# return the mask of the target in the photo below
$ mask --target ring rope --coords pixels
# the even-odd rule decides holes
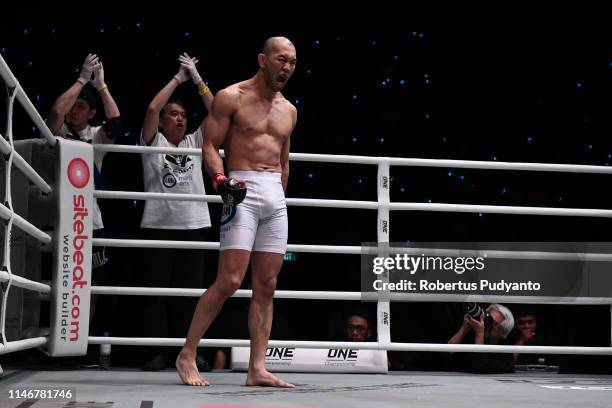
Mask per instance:
[[[11,258],[11,248],[12,228],[14,217],[14,212],[12,203],[11,182],[11,178],[14,149],[12,125],[13,108],[16,95],[16,88],[9,89],[9,95],[7,111],[7,134],[11,150],[5,163],[5,192],[4,205],[10,212],[9,218],[5,224],[4,233],[3,261],[2,271],[8,273],[8,280],[0,285],[2,294],[2,303],[0,313],[0,321],[1,338],[3,346],[7,344],[6,333],[6,312],[8,297],[13,280],[10,258]]]
[[[54,146],[57,142],[57,138],[53,135],[35,107],[27,95],[10,69],[4,58],[0,54],[0,74],[8,88],[15,89],[16,98],[20,103],[28,115],[35,125],[40,131],[42,135],[50,146]]]
[[[537,354],[541,353],[554,354],[610,355],[612,355],[612,347],[586,347],[564,346],[519,346],[497,345],[417,343],[404,343],[390,342],[382,345],[377,342],[343,342],[321,341],[304,341],[270,340],[268,346],[272,347],[309,348],[358,349],[400,351],[460,352],[524,353],[529,354]],[[144,346],[183,346],[185,338],[148,338],[126,337],[109,337],[89,336],[89,344],[133,345]],[[251,340],[217,339],[202,339],[198,345],[202,347],[248,347]]]
[[[545,163],[513,162],[486,161],[464,160],[432,159],[385,157],[300,153],[289,153],[290,161],[301,161],[346,164],[362,164],[377,165],[383,162],[387,162],[392,166],[424,167],[457,168],[525,171],[548,172],[580,173],[593,174],[612,174],[612,166],[583,165],[579,164]],[[124,145],[98,144],[93,146],[94,150],[119,153],[143,153],[147,154],[168,153],[201,156],[201,149],[189,148],[160,147]],[[224,152],[221,148],[220,153],[224,157]]]

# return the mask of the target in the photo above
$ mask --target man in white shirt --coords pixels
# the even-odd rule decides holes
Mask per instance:
[[[112,143],[117,135],[121,130],[120,112],[105,82],[103,64],[95,54],[89,54],[86,58],[76,82],[56,100],[47,119],[47,125],[54,135],[95,144]],[[91,126],[89,121],[95,117],[97,112],[96,108],[97,104],[94,92],[89,88],[84,86],[90,83],[98,92],[103,104],[106,120],[102,126]],[[96,201],[94,201],[94,217],[93,222],[94,230],[100,230],[104,227],[100,210]],[[94,151],[95,172],[101,173],[103,161],[106,152]]]
[[[170,98],[179,85],[191,78],[198,90],[208,111],[211,107],[213,96],[196,69],[197,60],[184,54],[179,57],[180,71],[158,92],[149,105],[145,117],[140,141],[142,145],[161,147],[194,148],[202,149],[204,120],[193,133],[187,134],[187,114],[182,101]],[[189,241],[205,241],[205,230],[212,226],[207,203],[190,201],[147,200],[141,223],[145,239]],[[205,195],[202,169],[202,159],[200,155],[166,154],[143,154],[142,159],[145,191],[149,192]],[[197,250],[151,249],[146,251],[143,274],[139,285],[157,287],[203,288],[204,253]],[[156,298],[148,297],[147,312],[144,316],[145,337],[181,337],[189,323],[195,300],[190,298]],[[165,368],[172,351],[156,348],[152,356],[148,356],[142,369],[149,372]],[[199,369],[203,369],[203,360],[200,359]]]
[[[119,109],[106,84],[103,65],[97,55],[89,54],[85,59],[77,79],[55,102],[50,112],[46,122],[51,132],[57,136],[82,141],[86,143],[101,144],[113,143],[115,139],[122,129]],[[92,250],[92,280],[97,284],[106,285],[110,284],[108,271],[104,268],[106,261],[105,248],[94,246]],[[106,237],[102,216],[97,200],[94,200],[93,225],[93,237]],[[94,151],[94,180],[96,188],[100,188],[101,175],[104,156],[107,152]],[[96,116],[97,98],[92,87],[98,92],[103,105],[105,120],[101,126],[91,126],[90,121]],[[97,316],[96,323],[106,321],[111,312],[108,307],[104,307],[99,310],[107,309],[106,316]],[[96,308],[96,296],[92,296],[90,314],[93,318]],[[92,323],[92,333],[100,335],[102,331],[110,329],[106,327],[98,328]]]

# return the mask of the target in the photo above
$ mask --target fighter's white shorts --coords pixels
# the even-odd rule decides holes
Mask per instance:
[[[254,251],[279,253],[285,254],[288,235],[288,223],[286,202],[281,180],[281,173],[256,171],[230,171],[229,177],[242,180],[246,183],[247,191],[245,200],[236,206],[224,206],[221,220],[220,235],[220,250],[239,249]]]

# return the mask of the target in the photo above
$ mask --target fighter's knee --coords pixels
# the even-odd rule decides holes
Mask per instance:
[[[240,287],[242,280],[239,276],[230,276],[230,277],[217,281],[215,286],[217,290],[221,296],[227,298],[232,296]]]
[[[253,282],[253,289],[256,294],[267,297],[272,297],[275,291],[277,283],[277,277],[273,277],[268,279],[262,280],[258,280]]]

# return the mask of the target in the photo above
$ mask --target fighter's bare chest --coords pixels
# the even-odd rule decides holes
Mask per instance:
[[[233,120],[235,127],[243,132],[250,134],[266,134],[277,137],[283,138],[290,135],[292,128],[292,119],[289,110],[281,106],[269,105],[253,105],[243,107],[234,113]]]

